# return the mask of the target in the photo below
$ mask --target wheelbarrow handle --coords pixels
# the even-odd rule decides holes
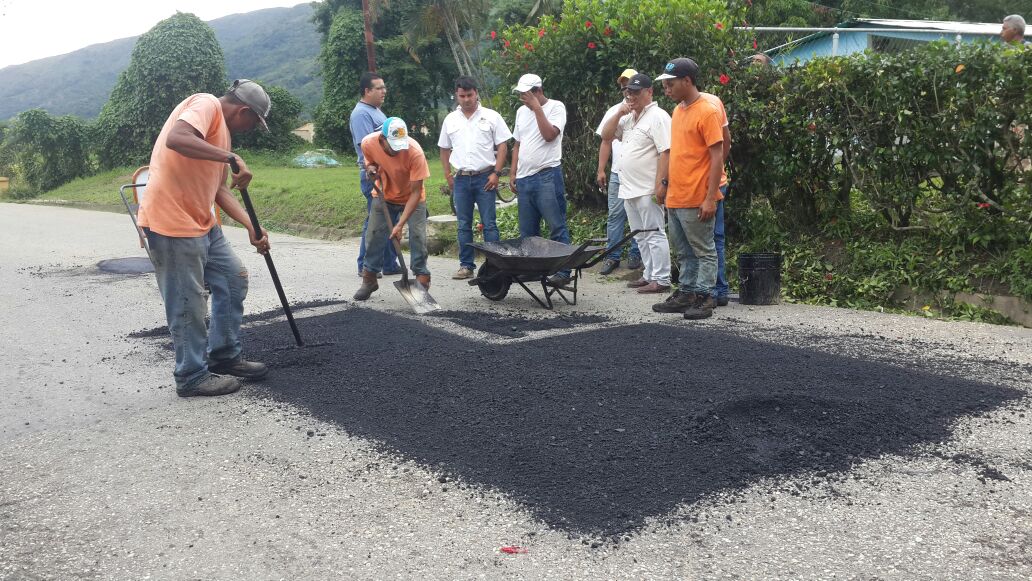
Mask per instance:
[[[583,268],[583,265],[578,266],[574,263],[581,258],[581,253],[595,241],[593,240],[588,240],[583,243],[572,253],[569,256],[555,271],[558,272],[574,268]]]
[[[630,231],[629,233],[620,240],[597,255],[593,258],[582,265],[582,268],[589,268],[595,265],[606,257],[613,251],[621,247],[638,234],[645,232],[659,231],[659,228],[653,228],[649,229],[639,229]]]

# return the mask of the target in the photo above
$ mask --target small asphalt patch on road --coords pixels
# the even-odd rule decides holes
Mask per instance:
[[[552,316],[540,317],[535,317],[513,314],[504,317],[493,314],[476,311],[438,311],[428,315],[446,319],[466,328],[482,332],[510,338],[519,338],[524,337],[531,332],[554,330],[567,330],[582,326],[607,322],[609,318],[601,315],[571,314],[556,314]]]
[[[339,425],[343,431],[382,443],[388,449],[462,481],[506,492],[549,526],[574,534],[616,536],[639,530],[649,517],[666,518],[678,507],[721,492],[734,492],[766,478],[806,474],[843,475],[858,461],[888,454],[911,455],[917,446],[949,440],[955,422],[966,415],[983,414],[1025,396],[1017,389],[907,368],[904,359],[893,365],[760,341],[718,330],[675,324],[641,324],[593,330],[505,345],[476,342],[424,324],[421,320],[364,309],[351,309],[303,319],[307,342],[322,345],[288,350],[290,334],[285,321],[245,329],[243,340],[248,357],[268,363],[273,372],[250,392],[305,408],[314,418]]]

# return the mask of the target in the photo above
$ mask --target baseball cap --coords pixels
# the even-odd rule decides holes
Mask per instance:
[[[635,69],[627,68],[618,76],[617,81],[624,79],[629,79],[639,73]]]
[[[385,120],[381,133],[387,141],[391,149],[396,152],[400,152],[409,148],[407,125],[401,118],[395,117],[390,117]]]
[[[542,87],[542,80],[538,75],[532,74],[524,74],[519,79],[517,85],[513,86],[513,91],[521,93],[526,92],[535,87]]]
[[[625,89],[636,91],[646,88],[650,88],[653,86],[652,81],[646,74],[637,73],[631,77],[629,82],[625,87]]]
[[[234,81],[228,92],[234,95],[243,103],[258,115],[260,124],[264,130],[268,131],[268,127],[266,119],[271,110],[271,99],[264,89],[256,82],[246,79],[239,79]]]
[[[668,62],[664,68],[664,72],[654,80],[661,80],[688,77],[694,82],[697,77],[699,70],[697,63],[693,60],[689,58],[677,58]]]

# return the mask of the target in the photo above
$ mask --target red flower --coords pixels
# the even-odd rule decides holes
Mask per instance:
[[[753,49],[756,50],[758,49],[758,44],[756,39],[753,39]]]
[[[503,41],[503,46],[507,48],[510,46],[510,42],[506,39],[504,40]]]
[[[826,281],[832,281],[833,279],[834,278],[832,273],[826,273],[824,277]]]
[[[991,207],[991,204],[985,202],[977,203],[977,207],[981,209],[986,209]]]
[[[528,51],[533,51],[533,46],[531,43],[527,42],[524,44],[524,48]]]
[[[492,40],[495,40],[497,36],[497,32],[492,30],[489,35]]]
[[[719,82],[723,85],[727,85],[730,81],[730,77],[726,74],[722,73],[719,78]]]
[[[718,21],[718,22],[715,23],[715,26],[717,30],[722,30],[724,29],[724,25],[723,23]]]
[[[590,28],[594,25],[593,24],[590,20],[586,20],[584,24],[586,28]]]
[[[613,30],[610,26],[606,26],[604,30],[603,31],[603,35],[608,37],[612,35],[613,31]]]
[[[542,38],[545,34],[545,30],[543,29],[539,29],[538,34],[539,38]]]
[[[587,44],[587,47],[590,49],[596,49],[597,47],[596,43],[594,42],[590,42],[590,40]]]
[[[817,127],[815,123],[811,122],[807,127],[807,130],[812,133],[814,133],[815,132]]]

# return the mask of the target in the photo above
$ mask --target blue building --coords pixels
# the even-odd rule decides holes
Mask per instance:
[[[999,41],[1000,23],[973,23],[940,21],[873,19],[855,19],[838,25],[836,32],[827,28],[765,52],[777,65],[786,66],[805,63],[812,59],[822,57],[843,56],[870,49],[876,52],[898,52],[925,43],[938,40],[946,40],[952,42],[973,42],[981,40]]]

